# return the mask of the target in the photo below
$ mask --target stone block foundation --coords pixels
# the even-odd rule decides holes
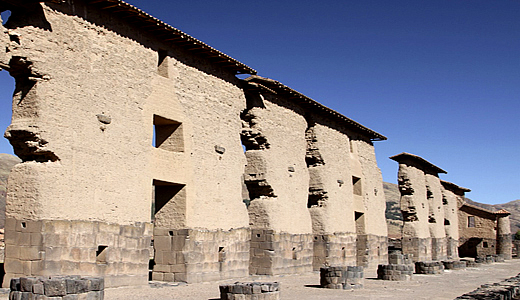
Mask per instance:
[[[403,255],[400,251],[394,251],[389,254],[389,265],[379,265],[377,271],[378,279],[396,281],[407,281],[411,280],[415,267],[411,257],[412,256],[407,254]]]
[[[245,228],[229,230],[178,229],[172,230],[161,228],[154,228],[154,247],[155,253],[152,280],[172,282],[186,282],[190,283],[221,280],[225,279],[249,276],[249,269],[250,230]]]
[[[452,270],[465,269],[467,264],[466,261],[443,261],[444,267],[447,270]]]
[[[251,234],[250,263],[249,274],[264,275],[295,274],[300,274],[312,271],[313,251],[313,234],[292,234],[283,232],[279,233],[268,229],[252,229]]]
[[[363,288],[364,278],[364,272],[363,267],[357,266],[349,266],[345,267],[341,266],[337,266],[335,267],[324,267],[320,268],[320,285],[322,288],[337,289],[356,289]]]
[[[447,242],[446,238],[431,238],[432,250],[432,257],[431,259],[435,261],[439,261],[446,260],[447,258]]]
[[[442,274],[444,271],[444,266],[443,262],[437,261],[433,262],[416,262],[415,265],[415,273],[420,274]]]
[[[366,235],[367,239],[367,255],[364,263],[362,266],[366,269],[375,271],[379,264],[383,264],[388,262],[388,236],[381,236],[368,234]],[[361,266],[359,263],[358,266]]]
[[[92,221],[40,220],[18,220],[11,218],[7,218],[5,228],[5,239],[6,247],[4,287],[9,285],[11,278],[33,276],[66,275],[97,276],[103,276],[107,287],[130,285],[143,285],[148,283],[148,267],[150,256],[150,249],[152,230],[152,223],[136,223],[132,225],[123,225]]]
[[[24,277],[11,279],[10,284],[10,292],[9,299],[35,299],[72,300],[77,299],[100,300],[104,299],[104,279],[100,277],[61,276],[53,276],[49,277]]]
[[[318,271],[322,267],[329,265],[347,266],[356,264],[356,234],[352,233],[335,233],[333,234],[315,234],[313,240],[313,270]]]
[[[276,300],[280,299],[280,284],[277,282],[237,282],[233,284],[224,284],[219,286],[220,292],[220,299],[223,300]]]
[[[432,258],[432,243],[431,238],[421,238],[403,237],[402,242],[402,249],[404,254],[413,254],[412,258],[414,262],[421,261],[430,261]]]

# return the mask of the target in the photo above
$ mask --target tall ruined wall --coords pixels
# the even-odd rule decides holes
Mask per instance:
[[[349,137],[344,133],[333,128],[318,116],[313,116],[314,121],[309,121],[308,136],[308,144],[307,158],[310,176],[310,196],[308,205],[313,218],[313,227],[314,233],[324,233],[345,232],[356,233],[353,210],[354,199],[352,181],[353,171],[359,176],[361,170],[359,162],[354,160],[351,151]]]
[[[205,244],[208,253],[183,257],[179,262],[193,266],[194,281],[220,277],[220,268],[226,257],[233,260],[239,272],[227,272],[223,277],[247,275],[248,255],[239,252],[249,248],[249,230],[225,231],[248,226],[248,214],[241,195],[241,179],[246,161],[240,143],[241,120],[240,113],[245,107],[245,98],[233,74],[185,51],[162,44],[151,35],[112,15],[78,1],[73,4],[32,3],[23,8],[14,10],[6,25],[0,29],[1,52],[0,63],[16,80],[12,123],[6,133],[14,147],[15,152],[24,162],[16,166],[10,174],[6,216],[14,226],[6,229],[6,237],[11,239],[12,254],[17,244],[31,249],[40,256],[13,256],[6,260],[7,281],[13,276],[61,273],[68,265],[75,266],[77,272],[88,275],[109,272],[115,279],[106,281],[111,285],[146,283],[151,229],[142,224],[151,222],[154,203],[156,226],[163,229],[204,228],[212,233],[195,235]],[[40,244],[23,245],[24,226],[29,219],[44,225],[32,227],[30,233],[51,234],[57,238],[44,238]],[[115,238],[103,238],[94,231],[103,224],[129,238],[123,242]],[[54,220],[70,220],[74,222],[67,236],[91,234],[89,238],[65,238],[59,226],[53,226]],[[172,279],[177,267],[171,261],[157,268],[157,277]],[[124,264],[120,252],[129,250],[142,254],[129,266]],[[236,245],[227,246],[225,235],[239,239]],[[83,254],[72,257],[67,254],[71,248],[81,249]],[[216,267],[205,269],[199,267],[210,260]],[[53,255],[45,256],[48,249],[54,249]],[[93,220],[100,223],[91,229]],[[218,234],[219,243],[213,242]]]
[[[458,249],[459,231],[458,208],[459,196],[454,193],[448,189],[444,188],[442,190],[443,203],[444,215],[444,226],[447,244],[446,252],[447,258],[452,259],[458,258]]]
[[[254,94],[249,100],[247,109],[242,114],[243,124],[242,140],[246,149],[247,164],[244,175],[250,198],[249,213],[252,231],[250,269],[251,274],[269,274],[299,273],[310,271],[312,266],[312,228],[310,215],[307,209],[309,174],[305,161],[306,147],[305,132],[307,124],[300,107],[285,99],[272,95]]]
[[[431,241],[428,223],[429,207],[426,195],[426,180],[423,171],[407,163],[399,163],[398,178],[399,189],[401,193],[401,209],[403,216],[403,252],[407,254],[413,254],[414,261],[431,260]]]
[[[369,267],[374,268],[379,264],[383,264],[387,263],[387,226],[385,214],[386,203],[383,188],[383,184],[382,175],[377,163],[373,144],[369,141],[360,139],[355,141],[355,147],[360,161],[364,179],[363,192],[363,204],[365,212],[367,243],[367,263]]]
[[[287,100],[274,96],[267,96],[263,103],[264,107],[254,107],[245,111],[246,132],[252,127],[259,132],[269,145],[262,149],[254,149],[248,148],[248,141],[245,141],[247,162],[247,166],[245,172],[247,185],[251,201],[249,207],[250,221],[252,228],[265,228],[297,234],[306,234],[311,233],[311,220],[306,207],[307,202],[309,175],[305,161],[306,148],[305,131],[307,127],[301,108]],[[259,185],[264,187],[263,191],[259,189]]]
[[[439,177],[435,174],[426,173],[425,178],[427,193],[427,198],[429,210],[428,215],[428,222],[430,234],[432,241],[432,260],[442,260],[446,259],[446,235],[444,225],[444,210],[442,200],[442,186]]]
[[[150,209],[143,209],[143,202],[150,204],[151,184],[147,165],[150,158],[150,132],[143,113],[145,101],[152,90],[151,82],[156,73],[157,55],[152,49],[145,47],[125,36],[131,28],[121,28],[122,35],[107,29],[116,25],[110,17],[97,14],[99,19],[91,21],[106,23],[106,29],[80,17],[66,14],[73,8],[66,4],[56,5],[61,11],[55,10],[43,4],[33,3],[29,8],[13,11],[6,25],[8,36],[16,36],[5,45],[8,49],[7,68],[16,80],[12,122],[5,134],[14,146],[15,153],[25,162],[12,169],[7,204],[7,217],[35,219],[95,220],[130,224],[137,221],[145,222],[150,220]],[[88,13],[88,9],[76,3],[78,11]]]

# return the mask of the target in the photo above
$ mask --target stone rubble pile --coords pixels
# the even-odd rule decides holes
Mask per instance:
[[[518,299],[518,296],[520,296],[520,273],[518,275],[505,280],[498,283],[482,285],[481,287],[473,291],[460,296],[455,299],[498,299],[503,300]]]

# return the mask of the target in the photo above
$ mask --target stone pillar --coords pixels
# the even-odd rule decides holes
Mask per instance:
[[[505,259],[512,259],[512,246],[510,226],[510,219],[509,217],[510,213],[504,210],[500,210],[502,211],[497,212],[497,241],[496,254],[501,256]]]

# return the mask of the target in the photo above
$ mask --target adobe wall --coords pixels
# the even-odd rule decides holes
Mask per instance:
[[[354,142],[359,158],[365,181],[363,197],[363,205],[365,209],[366,230],[367,240],[367,250],[368,252],[366,265],[369,269],[373,269],[377,268],[378,264],[386,264],[388,261],[388,243],[387,232],[388,232],[385,214],[386,204],[383,187],[383,181],[381,171],[377,165],[375,153],[373,144],[369,141],[360,138]]]
[[[307,162],[310,176],[309,199],[308,207],[312,217],[315,249],[313,266],[316,271],[325,264],[332,265],[357,265],[375,267],[378,263],[387,262],[386,251],[387,247],[386,236],[387,231],[384,212],[381,208],[384,201],[384,195],[382,191],[382,178],[376,162],[373,145],[369,139],[362,139],[355,133],[338,124],[325,119],[319,116],[310,114],[307,118],[309,125],[307,129]],[[360,179],[355,188],[353,182],[354,178]]]
[[[461,196],[456,195],[454,192],[446,188],[443,188],[442,193],[443,199],[444,219],[444,226],[446,237],[447,244],[446,253],[448,259],[458,259],[459,224],[458,215],[458,206],[459,200]]]
[[[305,131],[307,126],[303,110],[292,102],[277,96],[268,94],[264,96],[255,93],[256,101],[249,99],[248,108],[242,114],[243,124],[242,140],[246,149],[247,165],[245,169],[245,181],[249,192],[250,202],[248,209],[252,231],[250,273],[255,274],[274,274],[310,272],[312,265],[312,228],[310,215],[307,209],[309,174],[305,161],[306,149]]]
[[[408,254],[413,254],[413,261],[427,261],[432,259],[432,254],[431,250],[432,244],[428,220],[429,212],[429,205],[426,196],[426,179],[423,171],[410,164],[404,163],[399,163],[398,178],[398,183],[401,194],[401,209],[403,216],[403,239],[402,241],[403,253]]]
[[[245,108],[245,99],[234,74],[191,54],[158,42],[150,35],[109,14],[75,0],[74,4],[30,4],[29,8],[13,10],[6,29],[0,27],[2,48],[10,51],[0,53],[1,64],[16,78],[17,86],[13,101],[13,118],[6,135],[14,146],[15,153],[25,161],[12,169],[7,200],[7,217],[19,222],[32,220],[48,224],[62,220],[141,228],[144,223],[151,223],[153,183],[178,188],[172,202],[157,214],[156,227],[166,229],[197,228],[202,227],[220,236],[227,234],[237,240],[241,248],[249,248],[249,233],[240,233],[227,230],[248,227],[248,214],[241,195],[241,179],[246,161],[240,143],[239,135],[241,128],[240,112]],[[33,255],[29,261],[47,263],[52,260],[44,255],[48,247],[85,249],[88,255],[76,257],[81,262],[92,263],[100,246],[117,253],[117,243],[112,240],[104,242],[86,239],[64,239],[61,244],[46,239],[34,247],[40,254],[37,259]],[[176,137],[162,148],[152,147],[154,117],[181,125]],[[219,246],[213,249],[211,233],[206,240],[201,236],[200,244],[208,244],[204,256],[190,257],[186,262],[194,265],[209,262],[218,263]],[[12,276],[37,275],[39,271],[29,271],[19,263],[26,259],[21,255],[14,255],[12,264],[6,262],[7,283]],[[131,248],[143,254],[134,260],[137,265],[148,265],[149,244],[139,242]],[[132,284],[147,282],[147,270],[142,268],[135,272],[126,272],[136,278]],[[243,270],[238,276],[247,275],[248,257],[241,256],[237,270]],[[96,268],[81,268],[78,272],[88,276],[106,272]],[[165,49],[167,56],[160,65],[158,49]],[[153,231],[147,230],[144,236],[136,230],[140,238],[150,239]],[[109,281],[107,285],[125,285],[128,281]],[[105,268],[115,274],[123,274],[109,264]],[[6,229],[6,239],[16,235],[15,231]],[[46,270],[60,274],[62,266]]]
[[[428,222],[430,233],[432,240],[432,260],[444,260],[447,258],[446,253],[447,244],[444,223],[444,210],[442,200],[442,186],[439,177],[435,174],[425,173],[425,178],[427,193],[427,197],[429,209]]]
[[[308,120],[314,112],[306,111],[292,100],[270,93],[245,93],[242,84],[233,71],[186,50],[162,42],[141,26],[80,0],[60,3],[32,3],[13,9],[6,27],[0,25],[0,65],[16,79],[12,121],[6,133],[16,153],[24,161],[13,168],[9,180],[7,199],[6,254],[4,287],[12,277],[65,274],[106,276],[106,286],[146,284],[149,260],[153,257],[151,278],[156,280],[196,282],[241,277],[251,274],[283,274],[309,272],[322,245],[328,263],[371,266],[386,262],[386,229],[382,180],[370,139],[337,128],[337,124]],[[325,195],[329,200],[321,212],[308,204]],[[325,164],[308,164],[315,145]],[[244,181],[250,198],[243,199],[242,190]]]

